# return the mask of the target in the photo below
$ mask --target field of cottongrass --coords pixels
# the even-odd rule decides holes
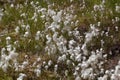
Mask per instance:
[[[120,0],[0,0],[0,58],[0,80],[120,80]]]

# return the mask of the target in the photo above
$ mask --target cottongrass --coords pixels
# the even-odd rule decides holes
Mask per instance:
[[[111,70],[106,70],[104,67],[105,64],[109,55],[104,52],[106,49],[105,47],[107,42],[105,41],[106,37],[115,36],[111,35],[111,27],[107,27],[107,30],[102,30],[103,23],[102,19],[97,21],[98,17],[102,16],[104,17],[101,17],[106,19],[107,15],[103,14],[107,12],[104,12],[107,7],[105,6],[107,1],[103,0],[99,4],[95,4],[91,7],[95,10],[88,12],[89,10],[89,9],[84,12],[84,10],[81,14],[77,14],[76,7],[75,5],[70,5],[64,8],[57,9],[54,7],[61,7],[59,6],[55,6],[55,4],[47,4],[48,2],[45,3],[48,5],[45,7],[41,6],[39,1],[30,1],[29,8],[34,10],[30,10],[27,8],[28,11],[30,11],[29,13],[24,11],[23,8],[29,6],[27,6],[28,2],[25,2],[23,6],[22,4],[18,4],[17,6],[12,4],[10,5],[11,9],[16,7],[18,10],[20,9],[18,16],[16,19],[18,18],[14,31],[17,36],[17,38],[8,34],[8,37],[4,36],[6,38],[4,47],[1,50],[0,66],[4,72],[8,73],[7,72],[9,68],[14,72],[18,74],[15,76],[17,80],[24,80],[25,78],[29,78],[29,77],[34,80],[38,78],[38,80],[46,73],[47,74],[43,77],[47,77],[49,73],[49,72],[59,76],[54,76],[62,79],[70,76],[72,79],[79,80],[96,80],[94,79],[102,80],[106,80],[109,78],[112,80],[119,80],[119,76],[120,72],[119,70],[120,66],[119,62],[115,67],[115,69]],[[96,15],[92,17],[95,19],[95,22],[89,21],[85,23],[84,22],[86,19],[82,21],[82,16],[86,17],[88,13],[90,14],[96,13],[94,14]],[[115,31],[119,33],[119,27],[120,26],[115,23],[119,22],[119,17],[115,16],[115,19],[111,19],[111,24],[115,25]],[[82,5],[82,9],[80,8],[82,10],[86,9],[86,1],[83,1]],[[117,5],[115,6],[115,10],[118,14],[119,12],[119,6]],[[100,49],[98,46],[95,46],[97,48],[89,50],[91,49],[88,48],[93,48],[96,44],[100,45]],[[86,31],[78,30],[83,28],[79,27],[79,26],[85,27]],[[71,3],[73,2],[75,1],[71,0]],[[10,13],[9,11],[7,12],[6,10],[6,13]],[[100,12],[100,16],[98,15]],[[81,16],[80,18],[79,20],[79,16]],[[112,10],[111,13],[113,13]],[[48,71],[48,73],[45,72]],[[83,25],[86,24],[85,26]]]

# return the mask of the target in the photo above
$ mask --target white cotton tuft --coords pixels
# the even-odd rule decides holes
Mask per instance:
[[[18,78],[16,79],[19,80],[23,80],[24,78],[25,76],[26,78],[26,74],[20,73]]]
[[[11,39],[12,38],[8,36],[7,38],[6,36],[6,44],[10,44]]]
[[[39,69],[35,69],[34,72],[35,72],[37,77],[39,77],[41,73],[41,70]]]
[[[78,76],[74,79],[76,80],[80,80],[82,79]]]
[[[30,36],[30,34],[27,30],[27,32],[25,32],[24,37],[26,37],[26,38]]]
[[[10,51],[9,56],[8,55],[9,59],[16,59],[18,55],[19,54],[14,51]]]
[[[40,38],[40,33],[41,35],[40,31],[37,31],[35,38],[35,40],[39,40]]]
[[[18,25],[15,29],[16,34],[18,34],[20,29]]]
[[[81,73],[82,73],[81,77],[84,79],[88,79],[89,78],[91,73],[93,73],[93,69],[91,68],[87,68],[89,69],[82,70]]]

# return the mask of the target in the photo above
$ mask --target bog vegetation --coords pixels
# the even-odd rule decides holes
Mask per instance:
[[[120,80],[120,40],[120,0],[0,0],[0,58],[0,80]]]

